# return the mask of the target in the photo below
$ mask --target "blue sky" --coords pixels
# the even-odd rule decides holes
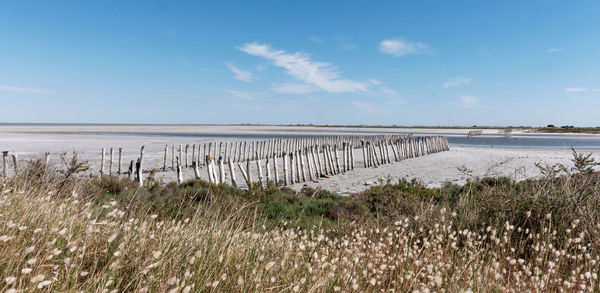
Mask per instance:
[[[2,1],[0,14],[0,122],[161,123],[206,123],[446,125],[559,125],[600,126],[600,1],[392,1],[388,2],[320,1],[214,1]]]

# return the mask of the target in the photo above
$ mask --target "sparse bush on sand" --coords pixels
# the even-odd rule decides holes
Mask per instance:
[[[566,167],[541,178],[516,183],[506,178],[486,178],[474,180],[463,186],[452,185],[431,189],[411,180],[375,187],[350,197],[343,197],[320,190],[305,189],[298,193],[274,187],[250,192],[196,180],[181,184],[153,185],[139,188],[136,183],[114,177],[86,179],[32,165],[0,186],[0,288],[7,292],[35,291],[144,292],[380,292],[420,292],[441,291],[518,292],[599,291],[600,174],[592,172],[571,173]]]

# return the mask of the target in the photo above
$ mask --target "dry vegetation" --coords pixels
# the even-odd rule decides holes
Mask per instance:
[[[273,187],[265,191],[248,192],[193,180],[180,186],[150,183],[142,189],[123,178],[83,179],[73,175],[77,168],[67,172],[48,171],[35,162],[20,174],[7,180],[0,190],[0,288],[8,292],[28,291],[161,292],[260,292],[264,291],[305,292],[397,292],[462,291],[499,292],[598,291],[600,212],[600,175],[588,168],[595,163],[587,157],[575,154],[580,164],[572,171],[563,166],[544,166],[546,178],[518,183],[502,178],[476,180],[462,187],[450,185],[440,189],[428,189],[415,182],[390,183],[346,198],[315,190],[304,190],[297,195]],[[82,162],[64,160],[71,167]]]

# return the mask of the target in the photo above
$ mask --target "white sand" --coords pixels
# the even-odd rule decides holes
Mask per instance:
[[[35,126],[0,126],[0,151],[7,150],[18,153],[21,159],[26,160],[50,151],[53,165],[60,165],[59,153],[77,151],[81,159],[88,160],[92,163],[92,172],[98,173],[101,148],[115,148],[115,162],[118,147],[124,147],[124,165],[138,157],[140,145],[145,145],[145,168],[162,168],[164,145],[204,143],[211,141],[228,141],[244,139],[257,139],[247,136],[292,135],[353,135],[383,133],[420,133],[452,135],[466,135],[470,129],[462,129],[348,128],[300,127],[276,126],[192,126],[188,125],[128,126],[115,125]],[[321,178],[317,184],[312,182],[293,185],[293,189],[300,189],[304,184],[340,193],[349,193],[359,191],[369,187],[364,184],[368,181],[375,182],[389,178],[394,182],[401,178],[411,179],[415,178],[430,186],[439,186],[447,181],[462,184],[470,177],[494,176],[499,175],[509,176],[518,180],[538,176],[539,172],[534,163],[541,162],[549,164],[562,163],[572,167],[570,149],[497,148],[483,147],[452,147],[449,151],[366,169],[362,166],[362,151],[355,150],[356,166],[355,170],[328,178]],[[93,134],[103,132],[176,133],[183,134],[212,135],[221,134],[230,136],[243,135],[247,138],[234,137],[200,138],[195,137],[139,136],[122,134],[104,135]],[[170,171],[156,175],[164,181],[171,181],[175,179],[175,173]],[[190,178],[194,175],[189,168],[184,171],[184,178]],[[236,169],[237,180],[244,186],[240,171]],[[600,150],[594,150],[594,156],[600,162]],[[485,130],[484,133],[497,134],[498,130]],[[598,139],[597,135],[577,136]],[[206,170],[201,168],[201,175],[206,179]],[[279,161],[281,173],[283,169]]]

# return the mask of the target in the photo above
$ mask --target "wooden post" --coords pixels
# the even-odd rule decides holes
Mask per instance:
[[[274,176],[275,186],[279,186],[279,178],[278,167],[276,157],[277,159],[277,155],[274,153],[272,157],[273,158],[274,172]]]
[[[351,166],[351,170],[354,170],[355,165],[354,152],[353,144],[351,141],[350,146],[350,152]]]
[[[100,176],[103,176],[104,174],[104,169],[105,153],[105,149],[103,146],[102,150],[101,161],[100,172]]]
[[[180,185],[183,181],[182,172],[181,163],[181,159],[179,156],[177,159],[176,173],[177,171],[177,184]]]
[[[196,144],[193,144],[192,147],[192,164],[194,164],[196,156]]]
[[[243,168],[242,163],[238,163],[238,166],[241,172],[243,177],[247,184],[249,191],[251,187],[251,182],[249,180],[248,176],[244,170],[244,166]]]
[[[19,169],[18,164],[18,155],[16,154],[12,154],[13,163],[15,175],[18,174]]]
[[[368,162],[366,153],[366,149],[364,148],[366,148],[365,141],[363,140],[361,140],[362,149],[364,164],[364,168],[367,168],[368,166]]]
[[[123,153],[123,148],[121,148],[123,147],[119,148],[119,153],[118,157],[119,155],[118,162],[118,174],[121,175],[122,173],[122,165],[123,155],[122,157]]]
[[[289,178],[287,156],[286,152],[284,150],[282,159],[283,157],[284,179],[284,183],[285,185],[289,185]]]
[[[216,183],[213,180],[213,176],[211,168],[212,168],[211,164],[210,163],[211,160],[210,155],[206,155],[205,158],[205,163],[207,167],[208,179],[210,183]]]
[[[163,171],[166,171],[167,166],[168,154],[168,145],[165,145],[163,160]]]
[[[249,157],[246,161],[246,168],[249,184],[249,189],[253,186],[251,186],[252,184],[251,167],[251,165]]]
[[[256,164],[258,172],[258,180],[261,190],[263,190],[263,175],[261,166],[259,157],[258,159],[257,157]],[[258,158],[258,153],[257,156]]]
[[[269,183],[271,180],[271,178],[270,163],[268,155],[266,158],[266,178],[267,188],[269,187]]]
[[[333,151],[334,151],[336,167],[338,175],[340,173],[341,173],[339,161],[339,158],[337,150],[337,145],[334,145]]]
[[[296,180],[295,165],[296,165],[294,159],[295,161],[295,152],[290,152],[290,166],[291,172],[290,176],[291,180],[291,184],[293,184],[297,182]]]
[[[7,176],[7,165],[8,151],[4,151],[2,152],[3,156],[3,176],[6,180]]]
[[[222,156],[220,156],[218,161],[219,167],[219,179],[220,179],[219,183],[225,183],[225,172],[224,167],[223,160]]]
[[[217,185],[219,182],[219,178],[218,180],[217,173],[216,160],[213,158],[210,163],[211,167],[211,171],[213,179],[213,180]]]
[[[114,153],[112,146],[110,149],[110,153],[109,170],[109,175],[112,176],[113,165],[113,161]]]
[[[45,158],[44,169],[47,169],[49,164],[50,157],[50,153],[48,152],[45,153]]]
[[[309,149],[305,148],[304,150],[304,154],[306,157],[306,159],[308,167],[308,172],[310,181],[315,181],[314,178],[313,169],[311,165],[310,157],[309,156],[309,152],[306,151]]]
[[[131,160],[130,163],[128,170],[128,176],[129,180],[133,180],[134,168],[134,160]]]
[[[319,150],[319,146],[315,145],[313,149],[313,154],[315,150],[316,152],[316,156],[318,167],[318,172],[317,177],[319,178],[325,175],[323,170],[324,168],[322,164],[322,163]]]
[[[235,171],[233,167],[232,160],[232,159],[230,156],[228,159],[228,165],[231,177],[231,185],[235,187],[237,187],[236,177],[235,175]]]
[[[185,167],[187,168],[189,167],[188,160],[188,156],[189,144],[186,144],[185,149]]]
[[[175,170],[175,145],[172,145],[171,154],[171,169],[174,170]]]
[[[179,155],[178,156],[179,160],[183,160],[181,159],[183,156],[183,146],[181,143],[179,146],[178,153]]]
[[[200,179],[200,172],[198,166],[198,162],[194,160],[192,162],[192,166],[194,173],[196,179]]]
[[[143,164],[144,150],[145,146],[142,146],[140,150],[139,164],[138,173],[138,182],[140,187],[143,186]]]
[[[298,153],[298,159],[300,162],[301,172],[302,178],[302,182],[306,182],[306,179],[305,164],[303,159],[302,150],[299,150]]]
[[[343,160],[342,168],[342,172],[346,172],[347,170],[347,146],[346,142],[343,142],[342,145],[342,162]]]

